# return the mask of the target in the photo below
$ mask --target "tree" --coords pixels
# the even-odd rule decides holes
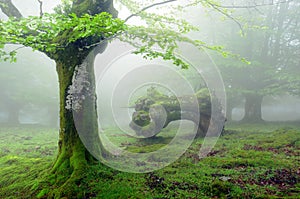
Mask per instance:
[[[57,82],[53,67],[50,61],[40,53],[36,52],[33,54],[31,49],[25,48],[19,49],[18,58],[18,62],[16,63],[0,62],[0,88],[2,92],[0,101],[2,106],[1,106],[0,110],[7,113],[8,119],[7,123],[14,125],[19,124],[19,119],[20,111],[25,108],[29,109],[29,107],[43,107],[43,109],[48,111],[48,113],[52,112],[54,114],[48,114],[51,124],[57,126],[58,109],[57,104],[58,94],[56,84],[51,84],[51,82]],[[11,45],[6,48],[7,52],[10,49],[14,49],[16,46]],[[46,118],[40,118],[40,121],[46,121]],[[42,67],[40,63],[43,63]]]
[[[139,3],[130,0],[122,1],[135,14],[125,20],[118,19],[112,0],[100,0],[96,1],[86,0],[63,1],[64,5],[57,8],[57,14],[49,14],[41,12],[40,16],[24,18],[10,0],[0,0],[0,7],[3,13],[11,18],[7,21],[0,21],[0,48],[8,43],[21,44],[42,52],[55,61],[59,84],[60,108],[60,125],[58,149],[58,154],[49,175],[51,182],[49,186],[53,186],[53,190],[49,193],[49,197],[59,197],[76,195],[76,184],[84,176],[84,172],[95,160],[91,153],[87,151],[78,135],[78,130],[85,132],[87,136],[85,141],[94,143],[93,147],[97,151],[101,151],[102,156],[109,156],[100,142],[98,134],[94,72],[93,63],[95,55],[104,51],[107,44],[107,39],[117,37],[121,40],[130,43],[137,48],[135,53],[142,54],[147,58],[154,58],[161,57],[165,60],[172,60],[173,64],[186,69],[189,65],[177,56],[175,51],[178,47],[178,42],[188,42],[201,49],[206,48],[222,52],[222,48],[208,46],[203,41],[189,39],[184,34],[195,29],[183,20],[177,20],[174,13],[167,17],[162,15],[145,12],[149,8],[176,0],[171,0],[146,6],[148,2]],[[141,16],[146,22],[148,26],[130,26],[125,23],[135,15]],[[2,59],[15,61],[16,51],[7,52],[1,49],[0,54]],[[202,1],[203,6],[211,6],[212,2],[208,1]],[[74,121],[79,118],[80,124],[80,130]],[[154,49],[158,46],[160,51]]]
[[[280,94],[296,91],[296,85],[299,85],[299,81],[296,68],[299,68],[297,62],[298,58],[296,49],[299,48],[299,42],[297,30],[299,30],[299,3],[295,1],[283,1],[264,6],[259,6],[259,3],[253,5],[254,10],[246,6],[236,6],[247,10],[240,9],[236,11],[242,17],[243,37],[239,36],[241,30],[227,22],[227,27],[220,25],[222,29],[222,35],[215,34],[215,40],[226,44],[226,46],[234,52],[237,52],[252,63],[249,65],[229,59],[219,59],[217,63],[222,73],[227,89],[227,96],[234,94],[231,99],[226,102],[230,103],[238,98],[245,99],[245,115],[242,121],[249,122],[258,122],[263,121],[261,108],[264,96]],[[231,108],[229,104],[227,107],[229,113]]]

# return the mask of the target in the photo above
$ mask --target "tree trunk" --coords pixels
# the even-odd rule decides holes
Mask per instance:
[[[217,117],[212,117],[212,102],[214,106],[220,108],[219,102],[211,96],[208,89],[204,88],[200,90],[194,95],[178,97],[165,95],[152,88],[148,88],[146,97],[140,97],[135,104],[135,111],[132,116],[132,120],[130,123],[130,127],[135,131],[138,136],[149,137],[153,137],[161,131],[161,129],[167,127],[170,122],[178,120],[189,120],[193,122],[197,125],[197,129],[196,138],[205,137],[207,134],[208,129],[210,125],[214,133],[210,133],[210,136],[218,135],[220,128],[224,128],[224,116],[221,110],[217,110]]]
[[[60,121],[59,140],[59,146],[57,158],[53,166],[51,173],[55,174],[54,176],[56,180],[55,184],[61,187],[54,194],[57,198],[70,195],[72,192],[72,186],[76,186],[76,180],[81,177],[81,175],[86,167],[90,158],[89,154],[86,150],[80,139],[76,129],[73,117],[72,111],[66,109],[67,103],[68,90],[72,83],[72,79],[75,67],[71,67],[66,65],[66,63],[57,63],[57,70],[59,82],[60,96],[60,113],[59,117]]]
[[[19,117],[20,107],[16,104],[12,104],[12,106],[9,106],[8,119],[8,125],[18,125],[20,124]]]
[[[226,115],[226,120],[228,121],[232,121],[232,112],[234,108],[234,104],[228,100],[227,100]]]
[[[48,198],[60,198],[64,197],[71,198],[84,198],[84,191],[80,191],[79,186],[85,176],[85,172],[90,164],[95,162],[95,157],[100,158],[108,155],[103,146],[100,140],[98,130],[95,84],[94,63],[95,54],[104,52],[106,46],[106,42],[92,49],[79,50],[81,45],[85,45],[85,42],[89,42],[98,41],[98,37],[94,38],[87,38],[83,41],[80,40],[68,45],[64,50],[60,50],[55,55],[50,55],[56,62],[59,83],[60,107],[60,115],[59,145],[57,158],[52,167],[51,172],[50,181],[55,181],[53,185],[54,189],[48,194]],[[72,11],[79,16],[88,13],[92,15],[103,12],[111,13],[116,18],[117,12],[114,7],[112,0],[101,0],[97,1],[87,0],[73,0]],[[67,38],[59,38],[63,40]]]
[[[57,116],[59,115],[57,110],[56,108],[58,107],[49,106],[48,109],[49,118],[48,121],[48,125],[51,127],[57,127],[58,125],[58,121]]]
[[[68,59],[56,60],[60,94],[60,110],[59,117],[60,121],[59,140],[58,145],[59,145],[57,158],[52,167],[51,172],[50,179],[55,182],[53,185],[58,188],[54,189],[49,193],[48,197],[52,197],[59,198],[63,197],[78,198],[82,198],[82,192],[78,191],[78,187],[84,177],[89,164],[97,162],[91,153],[99,158],[105,154],[98,133],[96,101],[95,85],[94,64],[93,66],[95,54],[91,53],[86,59],[77,57],[77,59],[72,58],[72,54],[67,54],[71,56],[63,56]],[[84,146],[88,144],[89,152]]]
[[[242,122],[261,122],[263,121],[262,116],[262,110],[261,108],[262,104],[263,96],[257,94],[251,93],[253,94],[246,94],[245,97],[246,100],[245,105],[245,115],[243,119],[242,118]]]

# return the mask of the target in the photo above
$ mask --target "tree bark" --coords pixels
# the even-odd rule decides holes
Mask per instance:
[[[262,116],[262,108],[261,110],[262,105],[263,97],[264,96],[253,93],[249,94],[246,94],[245,97],[245,115],[243,119],[242,118],[242,122],[261,122],[263,121]]]
[[[55,186],[60,187],[50,193],[49,197],[61,198],[62,197],[84,197],[76,189],[85,176],[85,172],[89,164],[95,163],[95,159],[92,155],[93,152],[98,159],[102,155],[106,155],[105,151],[100,141],[98,131],[96,101],[94,66],[94,59],[95,55],[92,52],[88,57],[84,56],[75,56],[78,58],[57,60],[57,71],[59,83],[60,97],[60,111],[59,115],[60,123],[58,150],[58,154],[51,170],[51,178],[55,178]],[[69,51],[67,55],[61,56],[66,58],[72,56]],[[83,143],[88,144],[90,151],[88,151]],[[80,76],[80,70],[84,70],[84,76]],[[75,55],[81,54],[77,52]]]

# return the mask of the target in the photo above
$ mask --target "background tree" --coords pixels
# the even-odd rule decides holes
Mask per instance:
[[[34,122],[43,123],[50,122],[49,125],[57,126],[58,109],[57,104],[58,97],[57,78],[53,67],[53,63],[44,56],[37,52],[33,54],[31,49],[23,48],[19,50],[17,63],[0,62],[0,80],[1,82],[0,87],[2,92],[1,95],[1,106],[0,110],[7,115],[7,119],[3,121],[11,125],[15,125],[20,123],[19,119],[21,110],[27,110],[27,114],[34,118],[35,115],[39,115],[39,118],[36,118]],[[44,113],[35,113],[32,109],[36,107],[45,110]],[[11,45],[6,48],[7,52],[17,47],[13,45]]]
[[[228,116],[230,115],[234,107],[230,104],[236,104],[237,100],[241,101],[237,104],[241,104],[243,99],[245,100],[245,115],[242,121],[249,122],[258,122],[263,121],[262,116],[262,104],[264,96],[283,94],[288,93],[293,90],[297,90],[295,86],[299,83],[299,79],[294,77],[300,73],[295,69],[299,67],[296,56],[299,46],[299,40],[296,32],[299,32],[299,3],[295,1],[282,1],[265,4],[258,2],[244,6],[242,1],[239,5],[234,5],[229,2],[227,8],[232,8],[236,10],[230,15],[240,21],[230,21],[223,23],[214,22],[216,24],[211,33],[214,37],[209,37],[212,43],[219,42],[224,43],[232,52],[237,53],[251,62],[250,65],[232,60],[231,58],[225,59],[215,57],[216,62],[222,73],[227,90],[227,95],[232,97],[227,99]],[[239,23],[238,27],[235,22]],[[222,31],[217,28],[218,26]]]

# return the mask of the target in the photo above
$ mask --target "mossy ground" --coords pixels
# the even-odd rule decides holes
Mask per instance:
[[[205,159],[199,159],[197,155],[202,139],[196,140],[183,156],[178,160],[164,169],[146,174],[135,174],[120,172],[96,163],[89,166],[83,179],[76,183],[79,198],[300,198],[300,125],[295,123],[265,123],[261,124],[228,124],[224,135],[220,137],[217,144]],[[37,127],[0,128],[0,198],[45,198],[53,187],[44,186],[44,190],[37,190],[44,178],[48,177],[47,173],[51,167],[57,152],[57,130]],[[170,141],[170,137],[173,133],[171,128],[162,133],[154,139],[141,142],[124,136],[112,129],[106,131],[111,140],[130,151],[137,152],[146,152],[156,150]]]

